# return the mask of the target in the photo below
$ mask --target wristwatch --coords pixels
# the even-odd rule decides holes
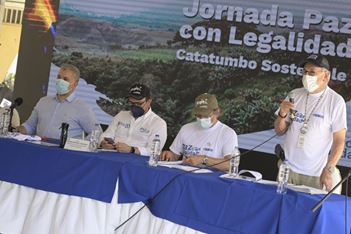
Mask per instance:
[[[287,116],[287,112],[284,116],[282,115],[281,114],[279,110],[278,115],[279,117],[283,119],[285,119]]]
[[[330,166],[326,166],[325,169],[331,174],[333,174],[335,170],[336,167],[334,166],[328,165]]]
[[[207,165],[208,161],[208,157],[206,156],[204,156],[202,164]]]

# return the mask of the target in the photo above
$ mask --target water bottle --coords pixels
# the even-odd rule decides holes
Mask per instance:
[[[8,127],[10,123],[10,109],[7,108],[6,107],[0,117],[1,118],[0,121],[0,136],[7,136],[8,134]]]
[[[160,154],[160,138],[158,134],[155,134],[155,136],[152,143],[151,152],[149,159],[149,163],[148,161],[149,166],[157,166]]]
[[[231,155],[229,170],[229,173],[228,173],[230,177],[237,177],[239,174],[240,155],[240,152],[238,148],[239,147],[235,147],[235,148]]]
[[[279,168],[278,179],[277,193],[279,194],[283,194],[287,193],[287,187],[289,175],[290,168],[289,167],[287,160],[286,160],[282,162]]]
[[[91,132],[90,137],[90,145],[89,143],[90,151],[92,152],[96,152],[98,147],[100,137],[102,132],[99,124],[95,124],[94,130]]]

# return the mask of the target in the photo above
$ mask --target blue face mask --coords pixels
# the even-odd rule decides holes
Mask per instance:
[[[137,105],[132,105],[130,106],[131,112],[132,114],[135,119],[142,116],[142,114],[143,116],[145,112],[143,108]]]
[[[69,87],[70,83],[62,79],[57,79],[56,82],[56,88],[57,94],[61,95],[66,94],[69,92]]]
[[[210,117],[208,118],[197,118],[197,121],[200,126],[205,129],[207,129],[211,127],[212,125],[211,119]]]

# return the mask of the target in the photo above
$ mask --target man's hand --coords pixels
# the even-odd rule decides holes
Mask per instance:
[[[204,160],[205,156],[203,155],[189,155],[185,160],[184,158],[184,163],[197,166],[202,164]]]
[[[102,140],[101,143],[101,147],[105,149],[116,149],[115,144],[108,143],[108,141],[104,140]]]
[[[329,192],[332,188],[333,186],[332,185],[333,183],[331,171],[330,173],[327,168],[324,168],[320,177],[320,185],[323,190],[324,185],[326,189]]]
[[[21,126],[16,127],[15,130],[15,131],[25,135],[27,135],[27,131],[25,127],[21,125]]]
[[[130,153],[132,149],[132,147],[122,142],[117,142],[115,145],[117,151],[119,152],[126,153]]]
[[[179,156],[175,154],[171,151],[163,151],[160,156],[161,161],[175,161],[179,159]]]
[[[287,116],[290,110],[291,109],[295,109],[295,104],[292,103],[286,100],[283,100],[280,105],[279,116],[282,117]]]

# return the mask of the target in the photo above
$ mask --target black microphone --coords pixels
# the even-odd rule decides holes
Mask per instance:
[[[275,151],[274,151],[276,156],[282,161],[285,161],[285,153],[283,149],[280,144],[277,144],[275,147]]]
[[[16,98],[10,107],[11,108],[13,109],[14,108],[21,105],[23,102],[23,98],[19,97],[17,98]]]
[[[297,111],[293,109],[290,109],[289,117],[292,122],[296,117],[296,113]],[[289,95],[289,103],[290,101],[293,105],[295,103],[295,99],[293,94],[292,91]]]
[[[19,97],[18,98],[17,97],[11,105],[10,108],[10,119],[8,129],[8,131],[12,132],[13,129],[12,126],[13,111],[15,107],[20,106],[23,102],[23,98]]]

